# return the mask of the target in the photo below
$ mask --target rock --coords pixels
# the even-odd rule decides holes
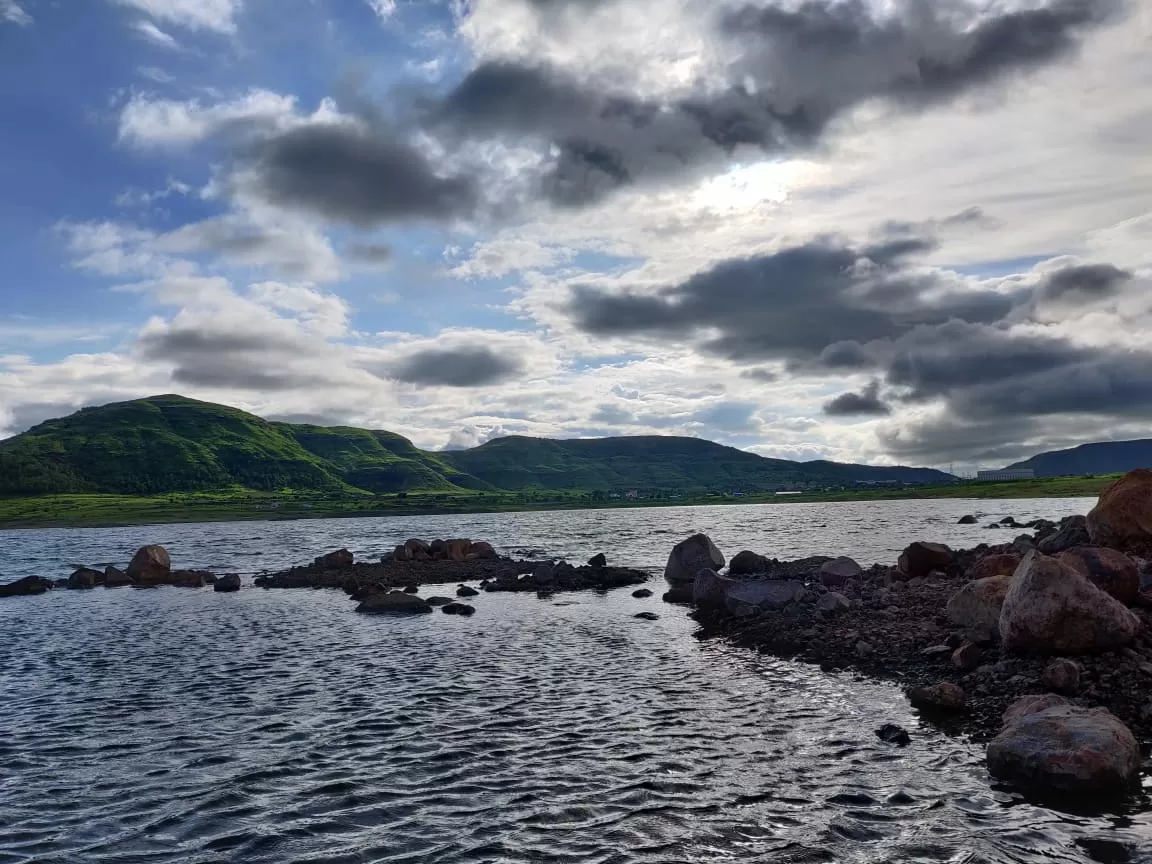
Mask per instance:
[[[1000,553],[982,556],[969,569],[966,574],[967,578],[971,580],[977,580],[1002,576],[1012,576],[1022,559],[1022,555],[1017,553]]]
[[[1022,556],[1033,550],[1036,544],[1034,539],[1031,535],[1023,534],[1016,537],[1012,543],[1013,548]]]
[[[1080,666],[1071,660],[1060,658],[1052,661],[1044,670],[1041,676],[1041,683],[1048,689],[1067,695],[1073,695],[1079,690],[1080,676]]]
[[[821,565],[818,576],[820,582],[828,587],[843,587],[849,580],[859,578],[864,571],[857,562],[847,556],[841,556]]]
[[[399,615],[422,614],[432,612],[432,606],[418,596],[407,594],[402,591],[392,591],[387,593],[381,592],[368,595],[358,606],[355,611],[366,614],[380,614]]]
[[[45,593],[53,589],[54,585],[52,581],[36,576],[29,576],[4,585],[0,585],[0,597],[33,596]]]
[[[1008,516],[999,520],[999,524],[1003,526],[1010,527],[1014,528],[1021,527],[1017,522],[1013,516]]]
[[[672,602],[690,602],[692,598],[693,585],[697,572],[703,569],[719,570],[725,563],[724,556],[705,534],[696,534],[676,545],[671,552],[663,575],[671,588],[664,597]]]
[[[134,583],[140,585],[159,584],[167,580],[171,572],[171,560],[168,552],[164,547],[157,545],[149,545],[140,548],[135,554],[127,570],[127,574]]]
[[[1012,582],[1012,575],[1007,575],[978,579],[963,586],[949,601],[946,608],[946,614],[949,621],[956,626],[969,630],[993,634],[998,638],[1000,618],[1004,599]]]
[[[410,538],[404,544],[407,560],[429,560],[433,557],[432,544],[420,538]]]
[[[104,584],[105,588],[114,588],[130,586],[133,583],[126,573],[113,566],[110,565],[105,568],[104,579]]]
[[[432,596],[427,598],[426,597],[426,602],[430,605],[434,607],[444,606],[455,602],[452,598],[440,596]]]
[[[632,593],[632,597],[639,599],[643,599],[651,597],[654,593],[649,589],[638,589]]]
[[[458,597],[474,597],[479,595],[479,591],[468,586],[460,586],[456,593]]]
[[[400,545],[394,548],[392,555],[392,560],[397,561],[404,561],[411,560],[411,556],[406,545]]]
[[[493,560],[499,557],[492,545],[485,541],[479,541],[471,543],[469,554],[476,555],[479,560]]]
[[[934,685],[909,688],[907,695],[913,707],[923,709],[933,709],[956,710],[963,708],[966,700],[965,693],[958,685],[948,682],[942,682]]]
[[[66,589],[68,586],[68,578],[59,578],[52,581],[52,587],[55,589]]]
[[[76,590],[91,589],[104,582],[105,574],[91,568],[82,567],[76,570],[69,578],[67,587],[72,590]]]
[[[975,515],[970,514],[960,517],[957,524],[964,525],[973,525],[978,523],[978,519]]]
[[[927,647],[920,652],[921,656],[932,658],[950,657],[954,653],[954,649],[950,646],[946,644],[941,644]]]
[[[901,727],[895,724],[888,723],[877,729],[875,734],[881,741],[903,747],[911,743],[911,739],[909,733]]]
[[[768,563],[765,557],[754,552],[745,550],[734,556],[729,564],[728,573],[732,576],[741,576],[767,573]]]
[[[745,606],[751,607],[755,610],[766,610],[779,611],[798,600],[804,592],[804,584],[796,581],[756,580],[733,580],[736,584],[727,587],[725,605],[732,612]]]
[[[1077,515],[1065,518],[1060,524],[1056,532],[1045,537],[1038,542],[1037,549],[1043,554],[1052,555],[1080,545],[1090,545],[1092,540],[1088,530],[1086,517]]]
[[[433,560],[445,560],[447,557],[447,550],[445,541],[441,539],[435,539],[429,543],[427,551]],[[473,544],[473,547],[470,547],[470,554],[471,554],[477,544]]]
[[[851,607],[850,601],[842,595],[835,592],[828,592],[820,597],[816,602],[815,607],[817,611],[827,616],[832,617],[841,615],[847,612]]]
[[[459,562],[465,561],[471,549],[472,543],[470,539],[450,539],[445,542],[445,551],[449,560]]]
[[[951,564],[953,557],[952,549],[943,544],[918,541],[909,545],[899,557],[898,566],[898,571],[907,578],[927,577],[933,570],[945,570]]]
[[[329,569],[343,569],[352,567],[354,563],[354,554],[345,548],[320,556],[316,559],[315,563],[317,567]]]
[[[721,575],[714,570],[709,568],[699,570],[693,583],[691,602],[697,606],[705,608],[724,608],[727,596],[727,589],[741,580]]]
[[[451,602],[442,606],[441,610],[444,614],[465,616],[465,617],[473,615],[476,611],[474,606],[457,602]]]
[[[1087,515],[1086,524],[1092,542],[1097,545],[1121,548],[1152,543],[1152,470],[1138,468],[1129,472],[1103,490],[1096,505]]]
[[[604,553],[598,553],[588,560],[588,566],[595,568],[602,568],[607,566],[607,560]]]
[[[1054,558],[1032,552],[1025,558],[1016,572],[1004,601],[999,624],[1001,639],[1006,649],[1023,653],[1078,655],[1105,651],[1126,646],[1131,642],[1140,626],[1140,620],[1129,610],[1078,573]]]
[[[166,583],[175,587],[199,589],[204,587],[207,583],[206,575],[210,575],[202,571],[180,570],[171,573]]]
[[[634,615],[633,617],[637,619],[652,621],[659,620],[660,616],[658,614],[650,612],[642,612]]]
[[[217,579],[212,585],[214,592],[225,593],[232,593],[241,590],[242,584],[241,577],[237,574],[225,574]]]
[[[987,747],[988,770],[994,777],[1042,792],[1089,793],[1121,792],[1131,787],[1139,774],[1140,754],[1136,740],[1127,726],[1104,708],[1086,709],[1071,705],[1058,696],[1026,696],[1012,705],[1005,714],[1005,726]]]
[[[1140,573],[1135,561],[1123,553],[1115,550],[1102,547],[1093,547],[1081,546],[1061,552],[1057,559],[1065,565],[1075,570],[1098,587],[1125,605],[1129,605],[1135,602],[1140,591]]]
[[[553,585],[555,581],[555,574],[553,568],[550,564],[539,564],[534,570],[532,576],[534,584],[541,587],[545,587]]]
[[[854,651],[857,656],[863,659],[870,657],[874,652],[873,646],[867,642],[862,640],[857,642],[854,648]]]
[[[417,594],[419,590],[418,584],[414,583],[410,583],[405,585],[404,585],[402,589],[404,593],[411,594]]]
[[[980,648],[976,645],[972,643],[966,643],[954,651],[951,656],[951,660],[954,666],[964,671],[970,671],[976,669],[980,664],[982,653]]]

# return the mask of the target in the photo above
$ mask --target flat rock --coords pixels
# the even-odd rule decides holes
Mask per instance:
[[[355,611],[366,614],[400,615],[423,614],[432,612],[433,608],[428,602],[417,596],[400,591],[384,592],[368,595],[357,607]]]
[[[740,606],[750,606],[757,609],[778,611],[799,600],[805,590],[802,582],[787,580],[746,580],[727,588],[725,605],[731,612]]]

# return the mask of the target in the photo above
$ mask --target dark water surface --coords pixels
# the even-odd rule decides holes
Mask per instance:
[[[1072,815],[1032,805],[989,783],[979,748],[920,725],[897,689],[696,640],[684,610],[620,593],[561,595],[550,602],[523,595],[481,595],[473,619],[434,615],[404,620],[358,616],[339,592],[245,590],[233,596],[177,589],[100,591],[0,600],[0,862],[964,862],[1152,862],[1152,817],[1143,798],[1108,813]],[[602,549],[619,562],[659,567],[671,544],[696,527],[710,531],[729,554],[744,546],[782,556],[844,551],[880,561],[917,535],[964,543],[1012,534],[953,526],[957,514],[990,507],[963,502],[895,502],[882,504],[816,505],[210,525],[83,531],[0,532],[0,568],[9,578],[33,571],[62,576],[65,562],[122,561],[140,541],[166,542],[180,565],[254,570],[300,560],[341,544],[366,552],[386,548],[410,535],[460,534],[582,558]],[[1084,502],[1009,502],[993,515],[1054,516],[1086,510]],[[888,720],[910,728],[914,744],[899,750],[878,742],[872,730]],[[649,609],[663,616],[653,623],[631,617]]]

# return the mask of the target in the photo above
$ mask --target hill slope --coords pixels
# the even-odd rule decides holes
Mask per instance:
[[[551,440],[515,436],[494,440],[472,450],[436,453],[421,450],[403,437],[387,431],[270,422],[236,409],[170,394],[83,410],[65,418],[50,420],[0,444],[0,496],[99,492],[141,495],[240,488],[269,491],[288,488],[354,494],[430,491],[606,490],[630,488],[696,491],[715,489],[752,492],[802,485],[836,485],[855,482],[942,482],[950,476],[930,469],[873,467],[826,462],[801,463],[767,458],[700,439],[655,436],[573,440]]]
[[[1066,450],[1048,451],[1009,466],[1009,468],[1032,468],[1038,478],[1092,474],[1123,473],[1137,467],[1152,467],[1152,438],[1127,441],[1090,443]]]

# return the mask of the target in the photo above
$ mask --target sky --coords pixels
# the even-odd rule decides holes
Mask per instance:
[[[1152,5],[1140,0],[91,0],[0,0],[0,438],[85,406],[169,392],[237,406],[268,418],[391,429],[430,449],[469,447],[506,434],[569,438],[648,434],[699,436],[778,458],[989,468],[1053,447],[1152,436],[1152,36]]]

